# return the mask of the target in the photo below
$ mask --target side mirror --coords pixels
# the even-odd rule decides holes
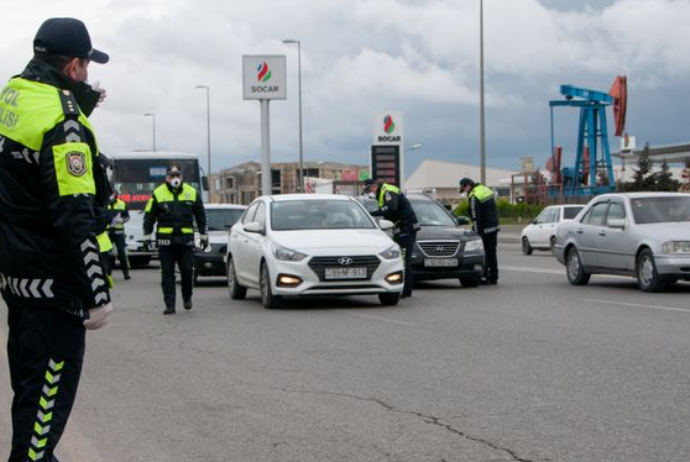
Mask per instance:
[[[207,176],[202,176],[201,180],[202,186],[202,190],[205,191],[209,191],[209,181]]]
[[[387,231],[391,230],[395,227],[394,223],[388,220],[383,219],[379,222],[379,226],[382,231]]]
[[[264,230],[262,226],[259,222],[250,222],[243,227],[246,232],[253,233],[263,234]]]
[[[611,228],[618,229],[624,229],[626,224],[626,219],[624,218],[617,218],[613,219],[609,219],[607,222],[607,226]]]
[[[464,216],[459,216],[455,218],[457,223],[459,226],[471,225],[471,221],[468,217]]]

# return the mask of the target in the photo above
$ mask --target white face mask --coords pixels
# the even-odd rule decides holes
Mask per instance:
[[[170,185],[174,188],[179,188],[182,182],[182,180],[181,179],[177,177],[170,180]]]

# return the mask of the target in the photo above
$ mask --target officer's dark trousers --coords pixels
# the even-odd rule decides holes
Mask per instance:
[[[32,309],[16,306],[8,301],[8,355],[11,384],[14,394],[11,410],[13,433],[9,462],[54,461],[53,454],[67,423],[76,395],[82,368],[85,344],[85,328],[79,318],[49,309]]]
[[[181,285],[183,300],[191,300],[193,288],[193,246],[159,246],[159,256],[162,274],[162,288],[166,307],[171,308],[175,308],[175,300],[176,296],[175,283],[175,264],[177,263],[180,272],[181,280]]]
[[[125,277],[129,275],[129,263],[126,251],[126,245],[125,234],[117,233],[110,233],[109,236],[112,243],[117,253],[117,257],[120,264],[121,269]]]
[[[416,239],[416,231],[410,232],[403,232],[394,235],[394,240],[401,248],[402,255],[404,266],[404,279],[403,296],[411,296],[414,282],[411,264],[412,262],[412,253]]]
[[[498,231],[481,235],[485,251],[486,259],[484,271],[484,278],[489,282],[496,282],[498,279],[497,247],[497,239]]]

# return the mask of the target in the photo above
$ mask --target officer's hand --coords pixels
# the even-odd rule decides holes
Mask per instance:
[[[107,324],[109,317],[113,310],[112,302],[100,307],[94,308],[88,310],[89,315],[89,319],[86,319],[83,324],[89,330],[95,330],[99,329]]]
[[[99,107],[107,97],[107,91],[103,88],[100,87],[100,81],[97,80],[91,85],[92,89],[100,94],[98,102],[96,106],[97,107]]]
[[[149,251],[151,247],[151,235],[146,235],[142,237],[142,246],[145,251]]]
[[[200,238],[200,246],[202,250],[206,250],[209,246],[209,239],[208,235],[201,235]]]

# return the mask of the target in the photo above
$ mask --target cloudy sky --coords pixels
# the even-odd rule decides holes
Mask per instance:
[[[242,100],[242,54],[287,54],[289,100],[271,102],[272,160],[289,161],[298,159],[297,49],[283,44],[282,39],[302,40],[304,155],[306,161],[329,160],[367,164],[375,114],[390,110],[404,112],[406,145],[422,143],[423,147],[408,154],[408,174],[425,158],[479,164],[479,0],[70,0],[28,0],[3,5],[0,76],[3,81],[21,71],[30,57],[33,37],[42,20],[52,16],[72,16],[85,20],[95,46],[111,54],[111,62],[105,66],[91,65],[91,77],[108,90],[108,101],[92,116],[104,153],[151,148],[153,122],[142,113],[156,113],[158,149],[206,153],[206,103],[204,91],[194,89],[201,83],[211,87],[212,151],[214,169],[260,158],[259,102]],[[484,0],[485,38],[487,165],[518,170],[521,156],[533,156],[542,167],[550,151],[548,100],[560,98],[559,85],[568,83],[607,92],[617,74],[627,74],[629,85],[628,131],[641,144],[658,145],[689,141],[690,103],[690,0]],[[565,163],[572,159],[578,120],[574,110],[562,108],[556,114],[557,142],[565,147]],[[612,149],[620,143],[611,137]]]

